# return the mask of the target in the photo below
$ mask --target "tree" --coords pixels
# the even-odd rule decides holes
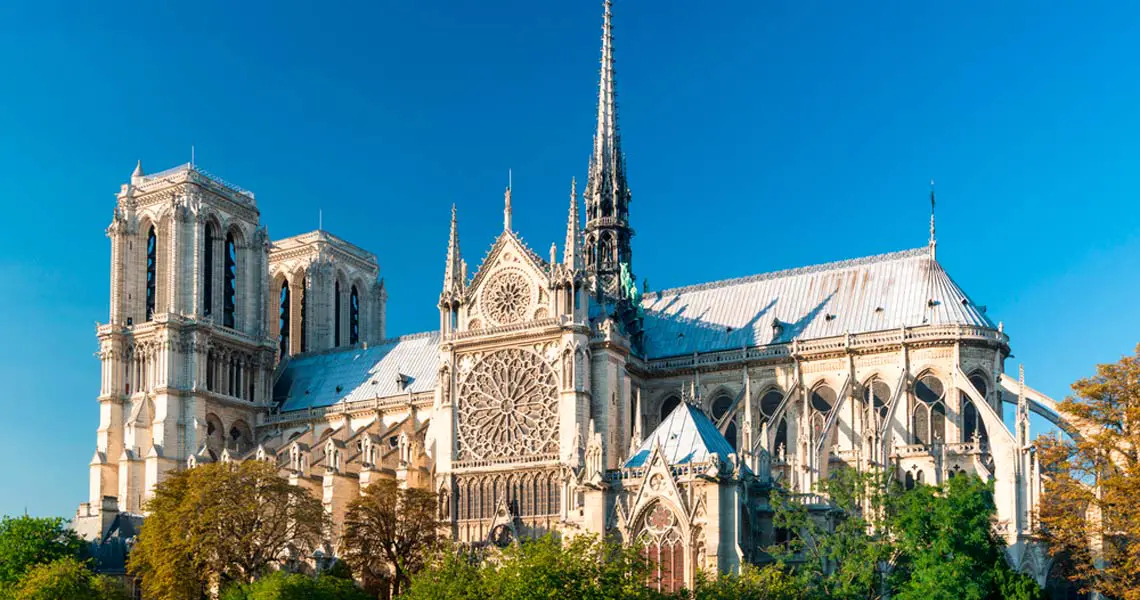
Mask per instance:
[[[107,577],[93,574],[84,563],[73,557],[64,557],[49,563],[35,565],[29,570],[14,589],[12,596],[13,600],[127,600],[127,594],[118,582]]]
[[[972,476],[950,477],[942,486],[920,486],[899,496],[890,512],[891,528],[897,547],[896,565],[891,578],[898,600],[981,600],[1011,598],[1030,600],[1042,597],[1042,591],[1032,578],[1012,570],[1005,557],[1005,542],[995,534],[992,523],[996,511],[991,484]]]
[[[721,574],[713,576],[704,572],[698,573],[695,588],[686,598],[693,600],[798,600],[805,597],[803,581],[788,571],[784,565],[778,563],[759,567],[744,565],[739,574]]]
[[[884,519],[899,490],[884,472],[840,469],[819,484],[818,490],[829,499],[830,506],[826,514],[821,514],[800,503],[794,498],[774,490],[771,501],[774,510],[773,527],[789,532],[788,541],[768,549],[777,559],[790,564],[798,564],[795,573],[802,591],[812,597],[850,599],[879,598],[883,593],[881,566],[894,560],[897,554],[890,532],[891,520]]]
[[[281,571],[276,571],[252,583],[231,585],[221,596],[219,600],[368,600],[372,597],[359,588],[350,580],[326,576],[314,577]]]
[[[30,567],[68,557],[77,558],[83,557],[86,549],[86,543],[73,531],[67,527],[67,521],[60,518],[40,518],[25,516],[12,518],[5,516],[0,521],[0,588],[14,584],[19,580]]]
[[[1059,411],[1068,416],[1079,433],[1073,440],[1056,436],[1039,438],[1037,442],[1038,455],[1044,477],[1044,488],[1039,513],[1039,533],[1064,574],[1086,592],[1095,590],[1110,597],[1126,600],[1140,599],[1140,499],[1140,348],[1139,344],[1134,354],[1114,363],[1098,365],[1096,375],[1075,382],[1072,387],[1075,394],[1059,404]]]
[[[439,543],[439,522],[437,518],[437,496],[430,490],[400,487],[395,480],[379,480],[368,485],[360,496],[350,504],[346,513],[342,538],[343,558],[361,578],[366,588],[372,590],[384,586],[384,582],[391,581],[391,592],[394,597],[406,588],[412,573],[422,568],[426,559]]]
[[[321,503],[304,489],[294,486],[278,476],[271,465],[258,461],[247,461],[238,464],[214,463],[176,473],[156,487],[154,499],[147,504],[149,513],[129,560],[129,570],[141,577],[145,595],[160,600],[197,600],[205,590],[233,582],[248,583],[285,562],[291,553],[305,555],[321,542],[327,519]]]
[[[564,542],[551,535],[511,545],[501,551],[489,550],[485,556],[469,551],[446,547],[437,552],[424,569],[413,576],[409,588],[401,600],[521,600],[557,598],[595,600],[648,600],[668,597],[654,591],[647,586],[649,570],[640,550],[635,547],[603,542],[592,536],[581,535]]]

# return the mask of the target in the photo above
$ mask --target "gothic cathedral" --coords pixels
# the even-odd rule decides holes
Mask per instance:
[[[1027,432],[1030,411],[1063,425],[1054,401],[1005,373],[1010,339],[939,265],[932,228],[929,245],[916,249],[652,292],[639,288],[634,272],[630,191],[618,124],[610,0],[605,0],[596,128],[584,191],[571,187],[564,246],[544,257],[527,246],[511,226],[511,189],[505,193],[503,227],[482,264],[469,273],[453,208],[435,331],[386,339],[385,290],[375,255],[322,230],[272,242],[261,224],[255,195],[189,164],[148,176],[139,165],[121,190],[107,234],[112,247],[110,318],[98,328],[102,374],[95,451],[90,464],[90,492],[74,523],[83,534],[106,543],[136,528],[155,485],[169,472],[213,461],[269,461],[294,484],[311,490],[339,524],[347,505],[370,481],[385,479],[438,492],[440,517],[455,540],[473,545],[500,544],[549,532],[598,534],[646,545],[664,591],[691,584],[698,569],[728,571],[764,558],[761,548],[775,540],[768,491],[781,487],[809,506],[826,506],[813,487],[835,469],[883,468],[908,487],[969,473],[995,482],[999,524],[1011,561],[1043,582],[1048,565],[1030,538],[1041,479]],[[1003,404],[1017,406],[1014,431],[1003,422]],[[335,525],[326,552],[337,550]]]

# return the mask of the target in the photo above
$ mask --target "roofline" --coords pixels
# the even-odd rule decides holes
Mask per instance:
[[[652,292],[647,296],[660,300],[666,295],[708,290],[735,285],[826,271],[842,269],[889,261],[930,255],[929,247],[922,247],[887,253],[812,265],[733,278],[673,288]]]
[[[387,345],[397,344],[403,342],[429,338],[440,335],[440,331],[427,331],[403,335],[391,338],[386,338],[377,342],[373,343],[362,342],[354,345],[337,347],[291,355],[290,362],[315,357],[345,352],[371,349]]]

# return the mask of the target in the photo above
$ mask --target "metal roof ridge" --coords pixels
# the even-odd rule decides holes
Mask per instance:
[[[676,294],[713,289],[735,285],[754,282],[848,268],[863,265],[928,255],[929,251],[928,247],[923,247],[830,262],[756,274],[751,275],[677,287],[652,292],[647,296],[659,300],[667,294]]]

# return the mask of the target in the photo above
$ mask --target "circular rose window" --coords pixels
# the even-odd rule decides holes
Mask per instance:
[[[484,313],[493,321],[498,324],[507,324],[524,320],[531,303],[531,293],[530,284],[522,273],[512,270],[506,270],[496,274],[486,284],[481,295],[481,303]]]

